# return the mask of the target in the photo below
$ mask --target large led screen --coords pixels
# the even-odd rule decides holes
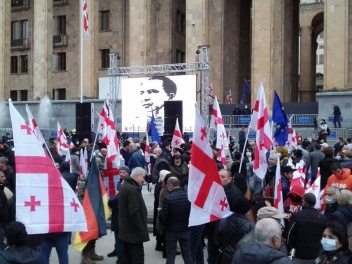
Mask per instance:
[[[194,106],[196,102],[196,75],[181,75],[177,76],[159,76],[140,78],[130,78],[122,79],[122,132],[146,132],[147,124],[151,120],[152,109],[158,126],[159,134],[162,134],[164,115],[164,101],[177,100],[182,100],[183,104],[183,132],[193,132],[195,115]]]

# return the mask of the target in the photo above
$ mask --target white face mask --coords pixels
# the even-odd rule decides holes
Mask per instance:
[[[246,151],[246,156],[249,157],[253,156],[252,155],[252,153],[248,151],[247,153]]]
[[[177,166],[180,166],[181,164],[181,162],[176,162],[178,163],[175,162],[176,167]]]

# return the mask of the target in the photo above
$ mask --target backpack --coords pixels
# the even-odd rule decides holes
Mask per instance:
[[[328,126],[327,129],[327,135],[330,135],[330,130]]]

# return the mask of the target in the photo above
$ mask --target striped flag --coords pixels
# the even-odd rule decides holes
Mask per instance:
[[[75,235],[73,245],[77,250],[82,251],[85,246],[87,245],[88,241],[96,239],[107,234],[106,221],[110,215],[109,210],[107,203],[107,196],[104,185],[100,176],[95,156],[93,156],[90,169],[85,192],[83,202],[83,209],[87,220],[88,232],[76,232]]]

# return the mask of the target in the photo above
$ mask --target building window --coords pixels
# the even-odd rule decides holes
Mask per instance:
[[[22,90],[18,91],[20,92],[20,101],[28,101],[28,91],[26,90]]]
[[[28,73],[28,55],[21,55],[20,58],[20,72],[23,73]]]
[[[53,34],[54,36],[61,35],[66,35],[66,16],[64,15],[62,16],[58,16],[54,17],[53,22]]]
[[[318,48],[320,49],[324,49],[324,44],[321,44],[321,46],[320,44]]]
[[[100,50],[101,58],[101,68],[109,68],[109,58],[110,50],[108,49],[102,49]]]
[[[28,38],[28,20],[23,20],[19,21],[12,21],[11,24],[11,40],[15,40],[24,39]]]
[[[178,49],[176,51],[176,63],[184,63],[185,61],[185,52],[182,51]]]
[[[52,69],[54,72],[59,71],[66,71],[66,53],[64,52],[58,52],[60,53],[55,53],[53,54]]]
[[[66,100],[66,88],[60,88],[56,89],[53,89],[53,96],[54,100]]]
[[[18,101],[18,92],[16,91],[10,91],[10,97],[12,101]]]
[[[13,74],[18,73],[18,57],[16,56],[11,56],[11,73]]]
[[[177,11],[177,22],[176,27],[177,31],[184,33],[186,32],[186,17],[183,13],[178,10]]]
[[[318,64],[323,65],[324,63],[324,54],[320,54],[319,56],[319,60]]]
[[[104,11],[100,11],[100,31],[109,31],[110,29],[110,11],[108,10]]]

